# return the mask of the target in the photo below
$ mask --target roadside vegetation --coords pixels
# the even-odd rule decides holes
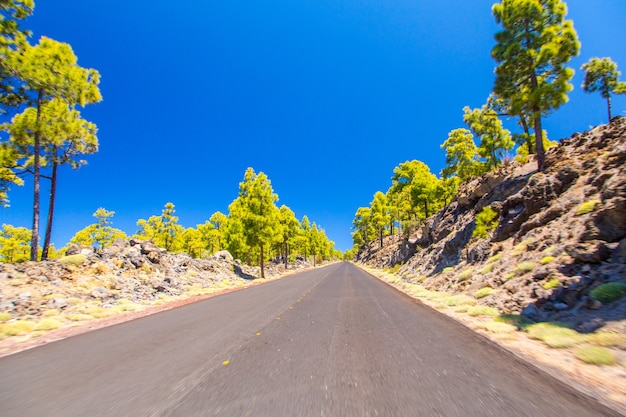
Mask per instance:
[[[435,308],[447,313],[459,314],[466,317],[462,321],[478,330],[482,330],[500,340],[519,340],[523,338],[541,343],[542,345],[559,351],[561,355],[568,355],[582,363],[600,366],[618,365],[626,368],[626,356],[622,353],[626,347],[626,335],[620,333],[604,332],[580,333],[567,324],[556,322],[534,322],[518,314],[505,314],[492,307],[478,304],[481,299],[491,294],[493,290],[488,287],[477,290],[473,296],[462,294],[449,294],[445,292],[429,290],[414,280],[404,280],[390,271],[383,272],[370,270],[371,273],[409,295],[425,302]],[[601,297],[609,293],[611,300],[619,294],[623,297],[621,285],[615,286],[599,286],[595,296]]]

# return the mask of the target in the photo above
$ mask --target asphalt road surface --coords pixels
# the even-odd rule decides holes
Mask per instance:
[[[519,416],[615,416],[619,415],[523,362],[455,322],[404,295],[348,263],[339,263],[276,281],[59,341],[0,359],[0,416],[4,417],[191,416],[344,417],[387,416],[391,417],[480,416],[508,417]]]

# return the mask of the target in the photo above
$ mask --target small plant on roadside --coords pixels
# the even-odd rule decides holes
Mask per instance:
[[[480,270],[480,274],[484,275],[488,274],[492,272],[494,268],[494,264],[492,263],[490,263],[488,264]]]
[[[507,323],[496,321],[492,321],[486,323],[481,326],[486,330],[492,333],[497,334],[513,333],[518,329],[513,325]]]
[[[528,261],[527,262],[523,262],[519,264],[515,267],[515,271],[518,275],[522,275],[526,273],[531,272],[536,266],[535,262]]]
[[[58,261],[64,265],[79,266],[83,264],[86,259],[86,256],[81,254],[76,254],[74,255],[70,255],[59,258],[59,260]]]
[[[542,265],[546,265],[551,262],[555,259],[557,259],[553,256],[546,256],[541,259],[540,262]]]
[[[464,281],[469,279],[473,276],[473,272],[474,274],[472,267],[461,272],[458,276],[458,280],[460,281]]]
[[[444,301],[447,305],[448,306],[460,306],[465,305],[467,306],[472,305],[476,305],[477,301],[473,298],[463,294],[456,294],[458,295],[453,295],[445,299]]]
[[[487,261],[489,263],[494,263],[500,260],[503,256],[503,252],[501,252],[499,253],[494,255],[490,257]]]
[[[561,283],[559,279],[557,278],[552,278],[547,282],[542,285],[542,287],[546,290],[550,290],[559,287]]]
[[[2,325],[2,333],[8,336],[20,336],[28,334],[34,330],[34,325],[32,322],[24,320],[17,320],[15,321],[6,323]]]
[[[5,322],[11,319],[11,314],[6,312],[0,312],[0,322]]]
[[[442,270],[442,274],[446,274],[453,270],[455,268],[451,267],[447,267]]]
[[[523,254],[528,250],[528,246],[534,241],[531,239],[527,239],[523,241],[514,246],[512,253],[513,255],[518,256]]]
[[[576,215],[580,216],[581,215],[587,214],[593,212],[600,203],[600,200],[589,200],[591,201],[584,202],[580,205],[576,212]]]
[[[499,315],[499,311],[495,308],[486,306],[478,305],[477,306],[473,306],[468,308],[467,313],[471,316],[475,317],[476,316],[490,316],[494,317]]]
[[[507,323],[511,325],[516,326],[518,329],[523,330],[527,327],[535,323],[531,320],[524,316],[517,314],[502,314],[497,317],[494,320],[498,322]]]
[[[476,216],[476,225],[471,237],[480,238],[486,238],[489,236],[489,232],[497,227],[498,223],[497,216],[499,214],[488,206],[485,206]]]
[[[603,284],[593,289],[590,293],[591,297],[605,304],[611,303],[620,299],[626,295],[626,283],[618,282],[611,282],[609,283]]]
[[[540,340],[550,347],[555,348],[566,348],[583,343],[587,340],[587,336],[579,333],[566,324],[555,322],[543,322],[530,325],[524,329],[532,339]]]
[[[493,292],[493,288],[489,287],[484,287],[475,292],[474,296],[478,299],[483,298],[492,294]]]
[[[615,355],[612,351],[608,349],[603,347],[593,346],[584,346],[575,350],[574,354],[576,358],[586,363],[594,365],[613,365],[617,363],[617,359]]]
[[[517,275],[515,272],[509,272],[511,273],[507,273],[503,278],[504,281],[507,281],[513,278]]]
[[[61,323],[55,319],[51,318],[45,318],[41,320],[35,325],[34,330],[39,331],[47,331],[59,328],[61,325]]]
[[[588,342],[593,345],[597,346],[608,347],[626,347],[626,335],[622,334],[614,333],[596,333],[588,335]]]

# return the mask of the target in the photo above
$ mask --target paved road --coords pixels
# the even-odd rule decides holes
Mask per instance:
[[[467,329],[385,285],[349,263],[339,263],[277,281],[78,336],[0,359],[0,416],[71,417],[121,416],[128,417],[159,416],[293,417],[298,416],[358,417],[375,416],[401,417],[468,416],[606,416],[618,415],[504,352]]]

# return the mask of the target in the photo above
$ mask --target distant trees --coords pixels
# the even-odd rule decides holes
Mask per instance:
[[[111,218],[114,216],[115,212],[107,210],[103,208],[98,208],[92,215],[97,219],[96,223],[90,225],[79,231],[71,238],[70,243],[86,246],[95,246],[101,249],[112,244],[114,240],[119,238],[126,239],[127,237],[125,233],[121,230],[111,226],[112,223]]]
[[[372,241],[377,238],[382,248],[384,237],[394,233],[395,226],[399,225],[399,230],[407,234],[423,220],[442,208],[451,200],[458,190],[459,181],[456,176],[449,178],[437,178],[426,164],[417,160],[403,162],[394,168],[391,187],[384,193],[380,191],[375,193],[373,199],[368,207],[359,207],[356,212],[352,224],[352,238],[355,247],[359,247]]]
[[[585,77],[582,86],[583,90],[590,93],[598,91],[607,102],[608,120],[611,121],[612,117],[611,96],[617,94],[626,94],[626,82],[617,81],[621,74],[617,68],[617,64],[608,57],[603,58],[591,58],[589,61],[582,65],[581,69],[585,72]]]
[[[138,220],[137,225],[139,228],[138,232],[134,235],[135,238],[145,240],[152,240],[156,245],[169,251],[176,252],[179,246],[180,242],[178,238],[184,230],[182,226],[178,224],[178,217],[174,216],[175,211],[175,207],[173,203],[169,202],[165,204],[160,216],[150,216],[147,220],[143,219]]]
[[[483,172],[483,166],[479,160],[478,150],[474,140],[473,135],[470,130],[463,128],[451,130],[447,140],[440,146],[446,151],[446,162],[447,166],[443,169],[442,174],[445,177],[457,176],[462,182]]]
[[[573,70],[565,66],[571,58],[579,54],[580,44],[571,21],[564,20],[568,9],[562,0],[504,0],[493,5],[492,10],[497,23],[502,25],[502,30],[495,35],[496,45],[492,50],[492,57],[500,64],[495,68],[496,78],[493,91],[504,103],[510,115],[530,118],[533,122],[538,166],[541,171],[544,162],[543,133],[541,117],[553,109],[556,109],[567,101],[567,93],[573,88],[569,82],[573,75]]]
[[[11,225],[3,224],[0,233],[0,262],[7,263],[16,263],[25,261],[29,259],[30,251],[30,247],[31,231],[23,227],[15,227]]]

